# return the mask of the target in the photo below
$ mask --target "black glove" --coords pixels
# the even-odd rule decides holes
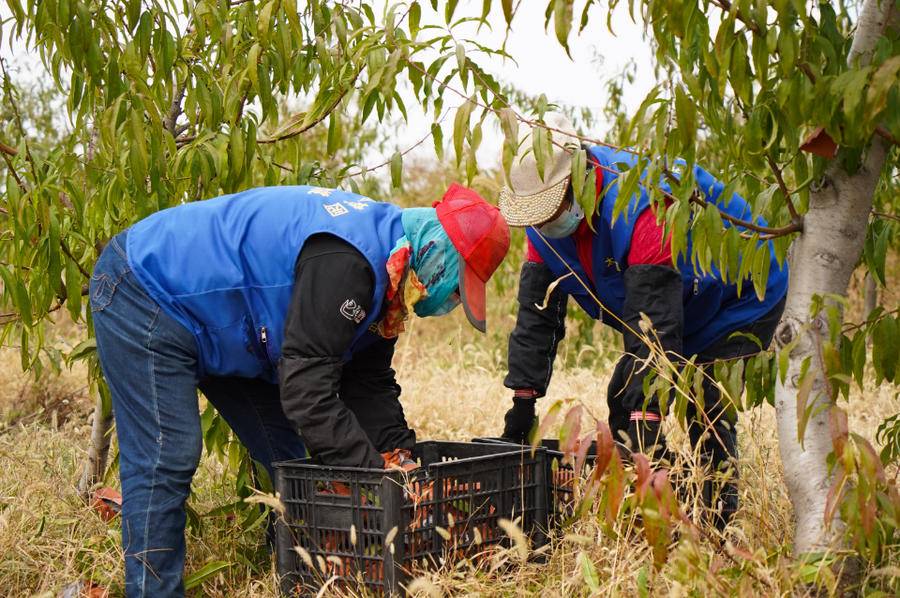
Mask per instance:
[[[506,412],[505,419],[505,427],[502,436],[504,439],[517,442],[521,444],[528,442],[528,436],[536,420],[535,408],[536,404],[536,399],[532,398],[513,398],[513,407]]]
[[[640,452],[646,455],[655,461],[665,460],[671,462],[671,456],[668,450],[665,436],[662,431],[660,421],[637,420],[630,421],[627,429],[627,433],[630,443],[630,450],[635,453]]]

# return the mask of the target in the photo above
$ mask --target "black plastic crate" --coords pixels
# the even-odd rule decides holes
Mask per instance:
[[[547,520],[546,461],[544,450],[531,454],[530,448],[499,444],[430,441],[417,444],[414,454],[423,467],[409,474],[400,471],[323,466],[306,459],[275,463],[275,485],[287,512],[277,525],[277,561],[282,591],[286,595],[314,593],[329,577],[336,576],[333,584],[365,585],[366,590],[379,594],[400,594],[412,566],[428,566],[448,557],[471,556],[508,539],[498,524],[501,519],[520,519],[520,525],[540,545]],[[300,547],[312,563],[312,568],[295,547]]]
[[[540,446],[546,452],[546,474],[548,497],[548,515],[551,525],[558,526],[573,516],[575,507],[574,487],[579,476],[592,468],[596,459],[596,442],[592,442],[586,457],[582,472],[576,472],[572,464],[563,462],[563,453],[560,449],[558,439],[543,439]],[[499,446],[523,446],[509,440],[495,437],[478,437],[471,441]],[[525,446],[529,451],[531,447]]]

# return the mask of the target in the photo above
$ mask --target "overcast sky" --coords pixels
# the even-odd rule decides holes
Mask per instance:
[[[629,61],[635,61],[637,78],[626,90],[624,101],[631,111],[636,109],[653,83],[650,46],[642,37],[642,28],[631,21],[624,7],[619,8],[613,20],[614,35],[607,30],[605,8],[593,6],[590,25],[579,36],[574,30],[570,37],[571,60],[556,39],[551,21],[549,32],[544,30],[544,10],[547,0],[522,0],[509,35],[507,50],[516,59],[516,63],[476,53],[470,56],[503,83],[509,83],[529,94],[545,94],[550,102],[591,109],[598,115],[606,100],[604,83],[621,72]],[[398,127],[397,133],[386,153],[407,149],[428,132],[431,120],[419,111],[416,102],[406,101],[409,112],[409,122]],[[43,75],[40,61],[19,42],[10,43],[9,35],[11,27],[6,25],[0,55],[17,65],[17,75],[26,79]],[[492,31],[483,28],[476,34],[474,26],[460,28],[454,32],[461,37],[474,36],[480,44],[499,48],[506,28],[499,2],[495,2],[490,18]],[[502,139],[500,131],[490,127],[484,131],[484,140],[479,152],[479,162],[485,166],[497,165]],[[480,15],[482,0],[461,0],[457,6],[455,18],[465,15]],[[430,0],[422,0],[423,13],[422,24],[443,21],[430,11]],[[433,157],[432,143],[424,143],[408,156]],[[446,96],[445,107],[455,107],[462,99],[449,92]],[[444,120],[444,140],[452,137],[452,117]],[[0,20],[10,15],[6,3],[0,3]],[[601,135],[605,132],[601,123],[593,134]],[[374,155],[371,163],[378,163],[384,156]],[[579,14],[583,2],[577,1],[575,14]]]
[[[523,0],[513,22],[506,50],[517,62],[479,54],[472,55],[475,60],[502,82],[509,83],[531,95],[545,94],[550,102],[576,107],[588,107],[598,116],[606,100],[605,82],[620,73],[631,60],[637,65],[635,82],[627,87],[624,99],[629,111],[635,111],[653,83],[650,45],[642,38],[642,28],[631,21],[623,6],[615,13],[613,21],[615,36],[607,30],[605,8],[601,11],[599,6],[593,7],[589,26],[578,36],[574,30],[570,37],[571,60],[557,40],[551,22],[549,30],[544,29],[545,0]],[[476,36],[480,44],[498,48],[507,29],[498,1],[494,5],[490,18],[493,31],[481,30]],[[498,164],[502,138],[500,130],[484,130],[484,140],[479,152],[479,162],[489,166]],[[429,122],[419,114],[410,112],[410,123],[398,138],[397,149],[403,150],[428,132]],[[456,14],[480,14],[482,1],[460,1]],[[444,120],[444,140],[450,139],[452,134],[452,118]],[[430,2],[423,2],[423,21],[435,19],[428,8]],[[453,107],[462,101],[458,96],[448,93],[446,104]],[[433,155],[430,143],[413,154]],[[581,2],[576,2],[576,14],[580,14]],[[594,133],[601,136],[605,131],[601,130]],[[474,36],[475,26],[468,32]]]

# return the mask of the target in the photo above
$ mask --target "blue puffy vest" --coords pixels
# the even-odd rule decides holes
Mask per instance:
[[[307,238],[318,233],[330,233],[350,243],[368,260],[376,279],[371,306],[345,358],[372,340],[372,333],[366,331],[380,314],[387,286],[386,260],[402,233],[401,208],[343,191],[305,186],[256,188],[236,194],[177,206],[154,214],[135,224],[127,235],[127,257],[134,274],[161,308],[196,336],[201,375],[236,376],[277,381],[276,365],[281,354],[285,322],[293,288],[296,259]]]
[[[787,294],[788,266],[778,266],[770,241],[770,270],[764,299],[760,302],[748,280],[739,296],[736,284],[725,284],[717,267],[705,274],[696,269],[684,255],[679,257],[677,265],[683,280],[684,328],[684,355],[689,356],[698,353],[723,336],[755,321],[772,309]],[[615,221],[612,216],[618,189],[618,176],[605,169],[599,169],[603,173],[605,191],[599,211],[594,218],[595,232],[592,249],[593,277],[593,292],[612,313],[621,318],[625,295],[624,277],[634,224],[640,214],[649,207],[649,195],[642,186]],[[580,262],[573,237],[543,240],[532,227],[525,231],[531,243],[554,274],[559,277],[569,273],[568,264],[587,285],[591,286],[591,277],[587,276]],[[752,211],[748,203],[736,193],[728,200],[721,197],[724,185],[703,169],[694,166],[695,178],[706,199],[714,202],[728,214],[746,220],[752,218]],[[602,318],[601,309],[579,282],[570,276],[560,283],[560,289],[571,295],[592,318]],[[633,154],[595,145],[588,152],[602,166],[616,170],[619,163],[635,164],[638,158]],[[622,329],[615,319],[607,315],[602,320],[617,329]],[[548,246],[547,241],[565,262],[561,261]],[[766,225],[764,219],[756,218],[757,224]],[[690,256],[691,242],[689,236],[687,256]],[[659,187],[668,191],[668,185],[661,183]]]

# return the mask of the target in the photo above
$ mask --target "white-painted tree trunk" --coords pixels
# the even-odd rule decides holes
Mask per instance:
[[[801,555],[829,549],[840,544],[842,524],[837,518],[827,528],[824,516],[827,496],[832,480],[828,473],[826,459],[832,448],[828,414],[834,398],[829,395],[818,356],[819,341],[828,335],[827,324],[822,314],[809,315],[813,296],[829,294],[846,295],[851,274],[862,252],[875,187],[885,161],[886,143],[879,137],[875,137],[864,159],[863,167],[853,175],[846,173],[836,161],[829,167],[820,187],[811,194],[809,210],[804,219],[804,231],[792,247],[790,284],[785,312],[776,334],[776,342],[782,347],[796,340],[798,344],[791,353],[786,381],[776,388],[776,409],[780,451],[789,495],[793,508],[796,525],[794,544],[795,554]],[[891,0],[866,0],[858,22],[849,61],[867,62],[876,42],[893,16]],[[807,400],[807,410],[812,406],[802,444],[798,435],[798,388],[801,365],[806,358],[811,358],[810,374],[815,378]]]

